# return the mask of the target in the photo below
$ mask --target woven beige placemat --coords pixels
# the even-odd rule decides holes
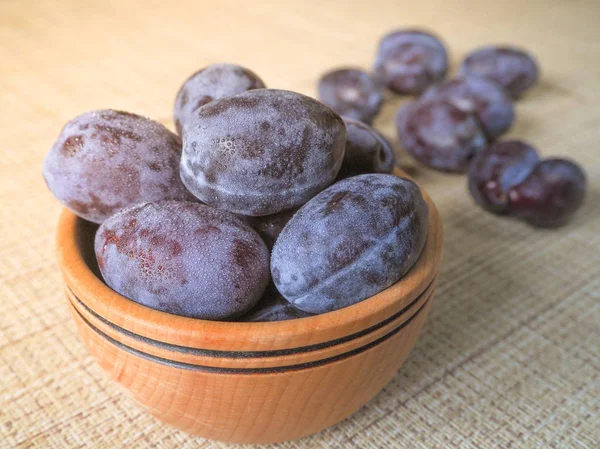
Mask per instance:
[[[446,241],[444,261],[434,306],[427,328],[403,368],[381,394],[351,418],[313,437],[279,446],[286,448],[564,448],[591,449],[600,447],[600,162],[600,51],[597,28],[600,10],[598,1],[558,2],[437,1],[433,2],[372,1],[234,2],[103,2],[3,0],[0,9],[0,448],[218,448],[226,445],[187,436],[142,413],[94,364],[77,335],[62,295],[53,249],[54,230],[59,208],[45,188],[40,174],[43,157],[65,122],[82,111],[109,106],[145,114],[171,126],[170,113],[176,89],[189,73],[205,64],[221,61],[244,63],[260,74],[269,85],[314,94],[315,79],[325,70],[339,64],[370,66],[378,37],[394,26],[425,24],[447,39],[455,64],[471,47],[488,42],[513,42],[530,48],[539,58],[543,73],[542,83],[517,105],[518,122],[508,136],[525,138],[536,144],[544,155],[569,155],[587,168],[590,191],[585,205],[571,224],[557,231],[538,231],[518,222],[493,216],[475,207],[467,192],[464,177],[444,175],[420,168],[410,171],[434,198],[444,219]],[[391,119],[399,101],[389,104],[376,125],[393,137]],[[416,168],[408,157],[399,153],[402,166]]]

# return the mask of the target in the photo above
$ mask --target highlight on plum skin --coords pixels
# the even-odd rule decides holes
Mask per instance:
[[[380,110],[384,99],[382,85],[368,73],[356,68],[340,68],[328,72],[321,77],[318,83],[319,100],[339,114],[365,123],[370,125]]]
[[[179,165],[182,146],[180,138],[159,123],[132,113],[112,110],[99,110],[85,113],[73,119],[66,124],[44,160],[43,176],[50,190],[59,201],[79,216],[94,223],[101,223],[115,213],[134,204],[167,199],[182,200],[194,200],[180,180]]]
[[[401,107],[396,114],[396,126],[402,147],[417,160],[428,167],[447,172],[463,173],[467,171],[470,162],[475,155],[483,150],[489,145],[481,124],[472,112],[466,112],[447,100],[435,98],[431,100],[417,100]]]
[[[278,290],[294,307],[310,313],[324,313],[351,305],[377,294],[399,280],[416,262],[424,246],[428,227],[428,207],[417,185],[412,181],[392,175],[382,174],[366,174],[345,179],[336,183],[316,196],[299,209],[285,227],[276,241],[271,254],[271,270],[273,282]]]
[[[175,126],[178,134],[182,135],[183,126],[189,119],[196,109],[216,99],[228,97],[252,90],[266,87],[263,81],[253,71],[238,65],[221,63],[223,64],[213,64],[201,69],[190,76],[180,88],[177,94],[173,113]]]
[[[475,156],[469,167],[468,176],[468,185],[471,194],[478,204],[487,210],[496,213],[508,213],[508,191],[525,180],[533,171],[540,160],[536,149],[523,141],[515,140],[506,140],[497,142]]]
[[[409,95],[419,95],[432,85],[444,79],[448,69],[448,56],[444,45],[439,38],[428,32],[419,30],[397,30],[386,35],[380,41],[374,66],[375,73],[386,86],[395,93]]]
[[[501,85],[510,96],[515,99],[519,98],[537,82],[539,75],[539,70],[537,62],[531,54],[522,49],[511,46],[486,46],[475,50],[468,54],[462,63],[459,70],[462,75],[472,74],[487,77]]]
[[[103,223],[97,230],[94,247],[99,268],[107,285],[124,296],[143,305],[168,313],[189,317],[212,320],[230,320],[242,315],[254,306],[262,296],[269,280],[269,252],[264,243],[255,231],[232,214],[199,203],[175,201],[164,201],[137,205],[114,215]]]

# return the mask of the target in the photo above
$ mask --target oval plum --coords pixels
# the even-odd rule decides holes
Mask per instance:
[[[555,158],[544,160],[537,164],[533,171],[521,183],[510,188],[507,194],[510,213],[525,220],[533,226],[542,227],[556,227],[565,224],[580,207],[585,197],[586,183],[585,173],[579,165],[571,161],[564,159]]]
[[[448,68],[448,59],[445,47],[438,38],[427,32],[415,30],[398,30],[387,35],[380,41],[374,68],[375,72],[390,90],[400,94],[419,95],[431,85],[442,80],[445,76]]]
[[[295,307],[310,313],[323,313],[351,305],[378,293],[391,285],[403,276],[417,260],[425,243],[428,223],[428,207],[417,185],[409,180],[386,174],[365,174],[343,180],[326,189],[304,205],[285,226],[273,248],[271,258],[271,271],[274,284],[284,297]]]
[[[342,117],[346,126],[347,136],[344,158],[338,177],[340,179],[360,174],[373,173],[391,173],[395,165],[395,155],[391,145],[384,136],[368,125],[357,120],[347,117]]]
[[[183,182],[196,197],[207,204],[239,214],[254,216],[268,215],[299,206],[333,182],[342,163],[346,137],[345,126],[340,116],[321,103],[309,97],[289,91],[266,89],[257,89],[232,97],[215,100],[196,110],[183,129],[183,153],[181,163],[181,174]]]
[[[511,127],[514,119],[514,108],[511,99],[499,84],[487,78],[473,75],[463,77],[445,81],[428,89],[421,98],[422,100],[440,98],[450,101],[453,105],[466,112],[473,112],[481,123],[488,139],[493,140],[497,138]]]
[[[255,73],[244,67],[232,64],[212,64],[196,72],[185,81],[178,92],[174,107],[174,121],[178,134],[181,135],[183,125],[196,109],[216,99],[232,96],[254,89],[264,88],[265,84]]]
[[[400,140],[404,149],[417,160],[429,167],[444,171],[461,173],[466,171],[471,160],[476,154],[486,148],[488,144],[486,137],[481,125],[472,113],[463,111],[446,100],[440,99],[414,101],[400,108],[396,116],[396,124]]]
[[[525,180],[533,171],[540,159],[536,150],[524,142],[516,140],[507,140],[495,143],[475,156],[469,167],[468,174],[468,183],[469,189],[476,202],[485,209],[497,213],[508,213],[508,191]]]
[[[202,319],[221,320],[239,316],[255,305],[263,293],[269,280],[269,252],[257,233],[232,214],[197,203],[173,201],[163,201],[134,206],[111,217],[100,226],[95,236],[95,252],[100,270],[107,284],[117,292],[141,304],[169,313]]]
[[[346,68],[331,71],[322,76],[318,84],[319,99],[326,105],[342,116],[346,116],[370,124],[380,111],[384,99],[381,85],[367,73],[359,69]]]
[[[118,211],[138,203],[168,199],[187,200],[194,199],[180,180],[179,163],[181,152],[181,140],[161,124],[134,114],[111,110],[100,110],[82,114],[66,124],[44,161],[43,175],[50,190],[58,200],[79,216],[91,222],[100,223]]]
[[[487,77],[499,83],[512,98],[517,98],[536,83],[539,75],[539,70],[536,62],[532,55],[523,50],[514,47],[498,46],[488,46],[477,49],[468,54],[460,67],[460,74],[474,74]]]

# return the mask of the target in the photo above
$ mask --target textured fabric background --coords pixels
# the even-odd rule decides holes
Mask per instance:
[[[539,57],[543,81],[517,105],[518,122],[509,135],[533,141],[544,155],[568,155],[583,164],[590,178],[587,202],[574,221],[560,230],[540,231],[516,221],[494,217],[475,207],[466,190],[464,177],[439,174],[416,166],[399,151],[400,161],[433,196],[445,221],[445,255],[434,307],[424,334],[400,372],[379,396],[347,421],[308,439],[279,445],[283,448],[564,448],[591,449],[600,447],[600,162],[600,44],[600,3],[596,1],[367,1],[238,2],[234,1],[145,2],[3,0],[0,4],[0,404],[0,448],[221,448],[225,445],[191,437],[163,425],[140,411],[95,365],[78,338],[63,297],[53,250],[55,225],[60,209],[45,187],[40,174],[43,157],[65,122],[85,110],[109,107],[145,114],[172,127],[171,109],[178,86],[194,70],[209,63],[227,61],[245,64],[261,75],[268,85],[313,94],[319,73],[339,64],[370,66],[378,38],[393,26],[428,26],[447,40],[454,67],[469,48],[491,42],[511,42],[528,47]],[[376,126],[393,136],[391,118],[400,101],[394,99],[387,106]]]

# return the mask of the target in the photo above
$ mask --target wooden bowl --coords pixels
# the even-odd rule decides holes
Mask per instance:
[[[83,341],[100,366],[117,382],[125,388],[142,407],[161,420],[187,432],[220,441],[242,443],[269,443],[295,439],[315,433],[348,417],[381,391],[400,367],[415,343],[430,308],[442,251],[442,226],[436,207],[425,194],[430,210],[429,227],[426,245],[417,263],[400,281],[377,295],[352,306],[317,316],[280,322],[248,323],[208,321],[172,315],[145,307],[122,296],[110,289],[100,278],[93,251],[93,237],[96,226],[78,218],[68,210],[63,210],[58,227],[58,258],[71,311]]]

